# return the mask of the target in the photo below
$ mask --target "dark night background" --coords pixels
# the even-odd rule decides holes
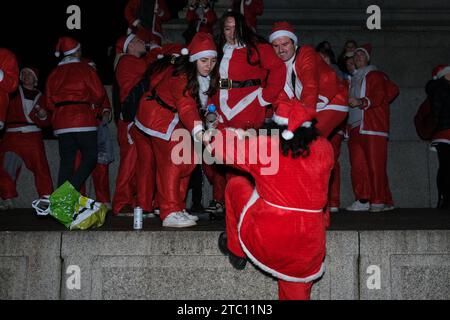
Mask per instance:
[[[37,67],[41,72],[39,84],[40,89],[44,88],[46,75],[57,65],[58,61],[54,54],[58,37],[65,35],[73,37],[82,43],[83,56],[93,60],[96,64],[102,81],[106,84],[111,83],[112,73],[112,63],[113,57],[108,57],[108,47],[114,47],[116,39],[126,33],[127,24],[123,14],[127,0],[40,0],[30,1],[15,0],[6,2],[2,0],[0,12],[0,47],[5,47],[11,50],[16,54],[20,67],[28,65]],[[81,10],[81,30],[68,30],[66,26],[67,18],[71,15],[66,12],[68,5],[78,5]]]

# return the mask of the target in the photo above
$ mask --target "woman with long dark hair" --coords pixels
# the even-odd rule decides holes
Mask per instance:
[[[142,98],[135,122],[137,128],[149,136],[155,156],[157,172],[156,178],[157,192],[157,198],[160,208],[160,216],[165,227],[187,227],[196,225],[198,218],[187,213],[185,209],[185,200],[191,173],[195,166],[193,149],[191,145],[187,155],[183,149],[182,159],[189,158],[178,163],[172,157],[173,149],[180,146],[180,142],[172,140],[172,135],[175,129],[186,129],[198,143],[202,141],[203,127],[198,109],[201,104],[214,94],[216,80],[215,71],[217,51],[211,35],[201,32],[196,34],[189,46],[189,51],[183,49],[182,54],[175,63],[171,72],[166,72],[160,83]]]
[[[264,39],[253,32],[246,24],[242,15],[234,12],[228,12],[220,19],[220,33],[217,40],[220,63],[219,73],[220,77],[219,89],[217,100],[219,107],[219,112],[222,117],[222,123],[226,126],[245,129],[262,127],[265,119],[265,107],[273,103],[284,86],[286,75],[286,69],[282,60],[276,56],[271,46]]]
[[[218,93],[214,98],[214,103],[218,106],[219,120],[219,127],[229,127],[245,129],[260,128],[264,125],[266,114],[266,107],[275,101],[283,87],[286,79],[286,68],[282,60],[276,56],[270,44],[264,39],[253,32],[246,24],[243,15],[235,12],[226,12],[220,20],[220,33],[217,39],[220,62],[219,72],[220,76]],[[215,166],[204,166],[204,170],[215,189],[214,198],[207,210],[212,215],[223,213],[224,190],[226,182],[224,173]]]
[[[214,138],[206,147],[216,158],[233,167],[251,175],[255,183],[243,176],[234,177],[228,181],[225,194],[226,210],[226,233],[222,233],[219,239],[219,247],[223,253],[227,255],[233,267],[240,270],[245,268],[247,258],[263,270],[278,278],[279,299],[309,299],[313,280],[321,277],[324,271],[323,262],[325,255],[325,232],[328,222],[328,212],[325,208],[327,203],[328,183],[333,165],[333,150],[326,138],[319,136],[312,113],[297,100],[292,100],[288,103],[280,103],[276,109],[274,119],[276,125],[271,127],[270,134],[253,136],[241,129],[224,129],[220,131],[222,139]],[[260,154],[263,149],[270,150],[267,154]]]

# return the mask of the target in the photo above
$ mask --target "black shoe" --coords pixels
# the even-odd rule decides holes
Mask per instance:
[[[200,204],[201,205],[192,205],[190,209],[188,209],[189,212],[194,213],[201,213],[205,212],[205,208]]]
[[[212,200],[209,207],[205,208],[205,213],[206,211],[209,215],[210,220],[224,220],[225,218],[225,208],[223,204],[214,200]]]
[[[226,232],[222,232],[219,237],[218,244],[220,251],[229,258],[229,261],[234,268],[238,270],[244,270],[247,262],[247,258],[242,258],[235,255],[228,249],[227,244],[227,239]]]

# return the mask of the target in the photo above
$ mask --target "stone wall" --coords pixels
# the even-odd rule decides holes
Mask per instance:
[[[87,231],[83,232],[0,232],[0,299],[120,299],[192,299],[197,300],[220,299],[269,299],[277,299],[277,282],[249,263],[244,271],[235,271],[217,248],[218,232],[181,231],[177,232],[113,232]],[[326,273],[313,288],[312,298],[324,300],[391,299],[450,299],[450,231],[331,231],[327,235]],[[73,265],[80,270],[80,288],[66,286],[73,281]],[[378,274],[367,273],[372,268],[379,270]]]

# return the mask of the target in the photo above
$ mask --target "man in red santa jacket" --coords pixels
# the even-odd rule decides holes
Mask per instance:
[[[81,44],[69,37],[61,37],[58,42],[55,55],[59,57],[63,53],[63,58],[56,68],[52,71],[47,80],[46,88],[47,104],[52,113],[52,125],[55,133],[58,137],[59,143],[60,165],[58,179],[58,187],[68,181],[78,192],[82,185],[95,168],[98,156],[97,139],[97,111],[105,99],[105,90],[95,70],[86,63],[81,61]],[[81,153],[82,159],[78,169],[74,170],[75,159],[78,149]],[[106,113],[104,117],[110,117]]]
[[[287,22],[276,22],[273,27],[269,39],[278,57],[285,62],[287,73],[284,84],[284,89],[279,98],[286,100],[294,98],[298,99],[306,107],[317,112],[317,127],[321,135],[328,138],[337,126],[340,125],[347,115],[348,109],[347,103],[348,91],[344,83],[339,80],[335,72],[321,57],[312,47],[307,45],[297,46],[298,39],[294,32],[293,26]]]
[[[17,197],[16,182],[21,169],[22,161],[28,169],[34,174],[37,192],[40,198],[46,195],[50,195],[53,191],[53,185],[40,128],[46,126],[50,125],[51,116],[46,108],[46,99],[36,87],[38,83],[38,73],[37,69],[29,67],[22,69],[20,73],[21,84],[10,101],[6,121],[6,132],[0,144],[0,197],[4,199],[4,208],[12,208],[12,199]],[[15,164],[19,158],[19,166]]]
[[[242,176],[232,178],[227,185],[226,194],[226,233],[220,234],[219,247],[224,254],[228,255],[231,264],[238,270],[245,268],[247,258],[260,268],[278,279],[279,299],[309,299],[313,281],[321,277],[324,273],[325,243],[325,232],[327,221],[326,206],[329,177],[333,164],[333,151],[329,142],[323,137],[318,137],[314,129],[312,119],[314,112],[302,106],[298,99],[277,104],[274,119],[281,129],[286,128],[281,134],[251,136],[241,129],[224,129],[220,131],[222,139],[214,138],[207,148],[219,160],[251,175],[255,183]],[[267,150],[271,150],[269,163],[264,155],[257,153],[261,145],[267,146]],[[291,140],[295,142],[288,145]]]
[[[128,33],[134,33],[147,43],[153,42],[159,45],[161,45],[163,37],[162,24],[170,19],[170,13],[167,7],[165,0],[129,0],[125,9],[125,17],[129,25]],[[142,1],[148,1],[150,5],[154,3],[152,21],[142,21],[140,17],[142,15],[151,14],[148,12],[140,12],[143,8]]]
[[[19,71],[17,61],[15,55],[10,51],[4,48],[0,48],[0,129],[1,131],[4,127],[9,99],[8,94],[15,91],[19,83]]]
[[[134,123],[128,119],[124,120],[122,110],[117,121],[118,132],[117,132],[120,151],[120,162],[113,201],[113,210],[114,214],[122,214],[127,215],[133,213],[133,208],[136,203],[134,194],[138,193],[142,193],[146,196],[137,196],[142,200],[138,205],[146,211],[153,210],[152,197],[147,194],[153,193],[153,188],[154,164],[150,160],[137,165],[144,167],[139,169],[139,175],[149,183],[139,183],[140,188],[136,188],[136,169],[137,155],[136,145],[133,140],[131,133]],[[122,105],[137,86],[139,86],[149,65],[156,60],[157,56],[160,51],[159,47],[155,46],[147,53],[144,41],[134,34],[130,34],[121,38],[117,41],[116,48],[116,52],[115,75],[119,89],[120,103]],[[136,99],[137,104],[140,99]]]
[[[387,172],[387,159],[390,109],[389,105],[399,93],[399,87],[387,78],[386,74],[378,70],[375,66],[370,64],[371,46],[367,44],[355,50],[354,60],[357,69],[352,77],[349,93],[349,104],[350,108],[348,121],[349,139],[348,145],[350,155],[352,183],[356,201],[346,209],[352,211],[363,211],[380,212],[394,209],[392,197],[389,186]]]
[[[257,16],[261,16],[263,14],[264,8],[263,0],[232,0],[232,10],[240,13],[245,17],[245,21],[248,26],[254,31],[256,31],[257,23]]]

